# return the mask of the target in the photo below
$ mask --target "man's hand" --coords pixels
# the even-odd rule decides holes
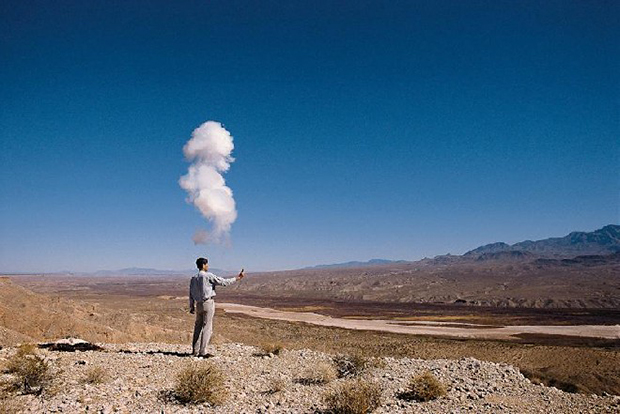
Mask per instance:
[[[242,268],[240,272],[236,278],[238,279],[236,280],[241,280],[245,276],[244,273],[244,269]]]

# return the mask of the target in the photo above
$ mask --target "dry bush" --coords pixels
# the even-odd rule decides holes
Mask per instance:
[[[14,400],[4,399],[0,394],[0,414],[15,414],[24,412],[25,410],[23,403]]]
[[[333,359],[338,375],[341,378],[358,376],[372,365],[371,361],[367,358],[359,354],[352,354],[348,355],[344,354],[338,354]]]
[[[48,362],[42,357],[37,354],[35,345],[30,344],[26,344],[19,347],[14,355],[9,358],[7,362],[7,372],[14,375],[13,387],[17,390],[27,394],[31,393],[40,394],[44,388],[50,384],[52,379],[52,374]]]
[[[107,377],[107,371],[99,366],[93,366],[87,370],[83,379],[83,382],[89,384],[100,384],[106,381]]]
[[[297,382],[306,385],[322,385],[331,382],[337,378],[338,374],[334,365],[326,362],[320,362],[315,365],[308,367],[302,374],[301,378],[298,379]]]
[[[18,371],[23,359],[28,356],[36,355],[37,351],[37,346],[33,344],[27,343],[28,344],[23,344],[18,347],[14,355],[7,361],[6,366],[6,371],[9,373],[14,373]]]
[[[5,379],[0,379],[0,414],[4,414],[4,412],[2,408],[3,407],[2,403],[6,401],[8,406],[8,400],[11,396],[11,393],[15,390],[15,386],[13,382]]]
[[[259,346],[260,351],[255,355],[259,356],[274,355],[279,355],[284,348],[282,344],[280,343],[266,342],[262,342]]]
[[[264,393],[269,394],[274,394],[282,391],[286,389],[288,382],[285,378],[279,377],[274,377],[269,380],[269,387],[267,391]]]
[[[174,392],[177,400],[183,403],[207,403],[211,405],[221,405],[226,399],[227,395],[227,391],[223,385],[225,378],[223,374],[219,368],[210,362],[204,362],[199,364],[191,364],[178,373]]]
[[[381,391],[378,384],[358,379],[347,381],[325,395],[324,400],[329,412],[335,414],[365,414],[374,411],[381,403]]]
[[[387,368],[387,364],[385,360],[383,358],[379,357],[374,357],[376,358],[370,358],[369,363],[369,367],[380,369],[384,369]]]
[[[399,398],[407,400],[415,400],[421,402],[429,401],[446,395],[447,391],[446,386],[437,379],[429,370],[420,375],[414,376],[410,379],[407,390],[399,395]]]

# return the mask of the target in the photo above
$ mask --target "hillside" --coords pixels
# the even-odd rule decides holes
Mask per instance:
[[[563,237],[548,238],[536,241],[527,240],[511,245],[502,242],[498,242],[481,246],[465,253],[463,257],[477,257],[484,254],[490,254],[502,252],[520,252],[529,253],[538,257],[557,258],[569,258],[577,256],[590,255],[608,255],[620,252],[620,225],[609,225],[591,232],[573,232]]]
[[[68,336],[78,336],[91,341],[119,342],[136,340],[183,341],[187,336],[166,327],[165,320],[171,327],[179,324],[178,320],[170,316],[162,316],[155,324],[148,314],[117,311],[102,307],[95,303],[88,303],[78,300],[69,300],[56,296],[38,294],[14,283],[8,277],[0,277],[0,345],[9,345],[31,340],[39,341],[56,339]]]
[[[407,261],[403,260],[372,259],[363,262],[361,261],[352,261],[340,263],[328,264],[324,264],[312,266],[305,267],[304,269],[314,269],[337,268],[364,267],[367,266],[379,265],[399,263],[407,263]]]
[[[475,306],[549,308],[599,308],[620,309],[620,254],[605,256],[588,256],[569,259],[542,259],[518,252],[516,259],[514,253],[495,252],[481,254],[478,258],[466,260],[455,257],[422,260],[418,262],[351,268],[306,269],[293,271],[250,274],[243,282],[222,291],[222,297],[233,299],[244,296],[285,299],[305,299],[351,301],[368,301],[392,303],[445,304],[459,304]]]
[[[289,413],[326,412],[325,396],[351,379],[334,379],[323,385],[306,383],[304,379],[319,376],[321,364],[331,366],[333,355],[306,349],[284,350],[278,355],[262,355],[258,348],[231,343],[214,347],[216,356],[205,362],[186,356],[184,346],[150,343],[146,344],[101,344],[106,352],[64,352],[42,351],[56,373],[53,379],[53,391],[40,396],[8,394],[0,406],[17,408],[29,413],[52,412],[119,412],[254,413]],[[450,413],[463,410],[479,413],[568,412],[612,413],[620,409],[620,397],[608,396],[601,397],[566,393],[557,389],[533,384],[512,366],[467,358],[456,360],[430,360],[385,357],[372,360],[359,377],[372,385],[380,395],[380,403],[374,413]],[[225,398],[220,406],[213,408],[206,404],[182,405],[174,399],[175,376],[189,364],[199,365],[214,362],[224,373]],[[448,389],[447,396],[428,402],[408,401],[398,396],[404,391],[411,376],[430,370]],[[87,372],[95,368],[104,372],[100,383],[84,384]],[[14,352],[13,348],[0,349],[0,363],[4,363]],[[6,374],[0,379],[9,381],[11,376]]]
[[[391,261],[355,262],[278,272],[266,272],[251,274],[242,282],[225,291],[224,297],[239,301],[243,297],[266,298],[277,300],[356,301],[409,304],[453,304],[496,307],[620,309],[620,233],[620,225],[609,225],[592,232],[574,232],[564,237],[522,242],[511,245],[499,242],[479,247],[462,255],[445,255],[413,262]]]

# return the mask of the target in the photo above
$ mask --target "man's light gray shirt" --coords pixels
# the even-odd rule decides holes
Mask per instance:
[[[201,270],[197,274],[193,276],[190,282],[189,297],[189,301],[190,309],[193,309],[195,302],[208,300],[216,295],[215,286],[227,286],[236,282],[236,278],[223,278],[215,275],[215,274]]]

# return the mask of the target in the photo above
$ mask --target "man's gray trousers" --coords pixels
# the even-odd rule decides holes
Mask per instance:
[[[196,316],[193,337],[193,354],[203,356],[207,354],[207,347],[211,338],[213,327],[213,320],[215,309],[215,304],[213,299],[209,299],[203,302],[198,300],[196,303]]]

